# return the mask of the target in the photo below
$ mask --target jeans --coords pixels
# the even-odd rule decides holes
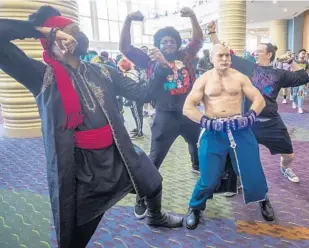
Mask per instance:
[[[304,95],[305,85],[301,85],[303,86],[293,87],[292,90],[293,101],[297,106],[298,108],[302,108],[303,107]]]

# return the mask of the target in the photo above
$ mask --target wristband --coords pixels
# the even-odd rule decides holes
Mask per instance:
[[[208,32],[208,35],[215,34],[216,34],[216,31],[211,31],[213,32]]]
[[[245,115],[245,117],[249,118],[248,119],[248,123],[250,126],[254,124],[256,121],[257,116],[256,112],[252,109],[250,109]]]
[[[203,115],[203,116],[200,121],[200,126],[205,129],[210,130],[212,130],[212,125],[213,119],[208,118],[206,115]]]

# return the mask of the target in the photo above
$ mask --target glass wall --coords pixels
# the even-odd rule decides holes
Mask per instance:
[[[148,18],[154,10],[154,1],[137,2],[128,3],[128,1],[122,0],[77,0],[79,5],[80,17],[80,24],[81,28],[91,40],[101,41],[106,42],[119,42],[121,30],[125,19],[129,11],[128,9],[129,5],[131,9],[130,11],[134,11],[138,10],[142,11],[144,15]],[[141,44],[149,44],[153,39],[149,36],[143,35],[141,23],[134,23],[133,28],[132,39],[134,43]],[[93,25],[94,22],[98,25]]]
[[[87,35],[90,40],[93,40],[93,32],[91,18],[91,13],[90,2],[87,0],[77,0],[79,6],[80,22],[80,26],[83,31]]]

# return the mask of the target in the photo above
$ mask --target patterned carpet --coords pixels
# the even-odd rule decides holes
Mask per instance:
[[[150,228],[141,221],[136,220],[133,213],[134,195],[129,195],[106,213],[88,247],[120,248],[124,247],[137,248],[157,247],[162,248],[200,248],[204,247],[229,248],[259,248],[263,247],[290,248],[309,248],[309,242],[309,137],[309,112],[299,116],[289,105],[279,105],[282,116],[290,131],[297,157],[293,164],[295,173],[300,176],[301,182],[297,184],[290,182],[282,176],[279,170],[279,157],[270,155],[265,148],[261,146],[261,155],[270,190],[269,196],[276,211],[276,221],[269,223],[265,223],[262,218],[257,204],[243,205],[242,194],[232,198],[217,195],[208,204],[200,225],[198,229],[190,231],[183,228],[171,230],[162,228]],[[0,248],[41,248],[56,247],[54,230],[51,221],[51,214],[46,181],[45,162],[42,139],[14,139],[0,138]],[[179,138],[173,146],[160,170],[164,179],[164,193],[163,208],[181,215],[186,214],[188,201],[197,178],[192,172],[186,145],[183,139]],[[147,151],[149,150],[150,134],[146,118],[145,139],[135,142]],[[132,128],[132,117],[127,109],[128,128]],[[309,110],[309,104],[307,100],[305,109]]]

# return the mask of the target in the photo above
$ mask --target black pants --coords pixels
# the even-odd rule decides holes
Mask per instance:
[[[76,227],[75,230],[72,243],[70,247],[71,248],[85,248],[93,235],[103,216],[103,214],[98,217],[87,223],[81,226]]]
[[[123,107],[124,105],[123,101],[124,101],[122,97],[117,97],[117,98],[118,107],[121,114],[123,111]]]
[[[278,116],[268,121],[255,123],[251,128],[259,144],[261,144],[267,147],[272,155],[281,154],[293,154],[293,147],[291,139],[288,130],[280,116]]]
[[[100,222],[104,214],[103,214],[85,224],[81,226],[76,227],[74,232],[72,244],[71,243],[70,248],[85,248],[91,239],[96,230],[96,229]],[[162,183],[159,187],[148,196],[147,195],[147,199],[155,199],[159,201],[161,200],[160,196],[162,191]]]
[[[200,132],[200,126],[183,115],[182,112],[177,111],[164,111],[156,110],[156,111],[153,123],[151,127],[152,136],[151,141],[151,145],[150,158],[158,169],[160,167],[170,148],[178,136],[181,135],[185,140],[188,144],[189,151],[191,158],[192,164],[199,165],[198,158],[198,150],[197,145]]]
[[[132,104],[130,106],[131,111],[136,124],[137,134],[139,135],[143,135],[143,103],[132,102]]]

